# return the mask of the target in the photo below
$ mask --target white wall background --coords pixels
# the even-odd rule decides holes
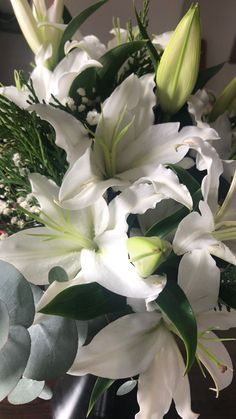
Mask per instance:
[[[202,36],[207,42],[207,66],[214,65],[229,59],[236,35],[235,19],[236,13],[236,0],[199,0],[201,10],[202,26]],[[121,25],[124,25],[131,16],[134,16],[133,9],[133,0],[109,0],[108,3],[95,13],[82,27],[82,31],[84,35],[92,33],[97,35],[105,43],[109,38],[109,31],[112,27],[112,17],[120,17]],[[30,59],[30,52],[24,41],[22,36],[0,32],[0,48],[1,52],[0,75],[0,81],[6,84],[12,83],[13,80],[12,75],[13,69],[28,68],[28,63]],[[174,28],[191,2],[190,0],[150,0],[150,33],[160,33]],[[226,82],[236,74],[236,64],[232,65],[227,64],[221,73],[212,80],[209,87],[217,91],[221,90]],[[65,0],[65,3],[73,15],[79,12],[95,2],[95,0]],[[0,11],[5,10],[10,10],[10,4],[9,0],[0,0]],[[136,0],[137,7],[141,7],[142,0]]]

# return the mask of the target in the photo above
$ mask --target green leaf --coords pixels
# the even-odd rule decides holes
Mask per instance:
[[[61,282],[65,282],[69,280],[68,276],[65,270],[60,266],[56,266],[52,268],[51,268],[50,272],[49,270],[48,279],[48,280],[51,285],[54,281]]]
[[[18,382],[21,378],[24,372],[29,356],[31,343],[29,334],[27,330],[22,326],[11,326],[9,333],[8,340],[0,352],[0,378],[1,376],[0,385],[0,402],[14,389]]]
[[[156,68],[159,61],[159,55],[154,46],[148,34],[146,29],[143,24],[137,12],[136,7],[135,9],[135,13],[139,29],[141,35],[143,39],[147,41],[146,44],[149,54],[151,58],[154,69],[155,72],[156,70]]]
[[[4,261],[0,261],[0,298],[6,305],[9,315],[10,325],[20,325],[25,327],[29,327],[32,323],[34,318],[35,312],[34,302],[33,297],[32,291],[29,283],[17,269],[12,265]]]
[[[58,62],[61,61],[64,56],[64,46],[67,41],[70,40],[83,23],[98,9],[109,0],[102,0],[90,6],[78,15],[72,19],[66,28],[61,39],[61,41],[58,50]]]
[[[186,373],[189,371],[194,361],[197,345],[197,326],[195,317],[193,311],[189,302],[182,289],[178,285],[175,281],[169,280],[163,290],[159,295],[156,301],[162,311],[168,318],[174,326],[184,343],[186,351]]]
[[[134,53],[140,50],[146,45],[146,41],[132,41],[120,45],[110,50],[101,57],[100,61],[103,66],[102,68],[97,68],[97,88],[100,95],[102,99],[105,99],[110,92],[117,77],[117,73],[126,60]]]
[[[67,317],[79,320],[89,320],[101,315],[122,310],[126,308],[126,298],[111,292],[96,283],[91,283],[89,284],[77,285],[66,289],[60,293],[46,306],[41,311],[42,313],[59,315],[60,316]]]
[[[223,67],[225,63],[226,62],[224,62],[215,66],[205,69],[199,71],[199,73],[197,81],[195,86],[193,92],[194,93],[198,90],[203,88],[209,80],[215,76]]]
[[[104,378],[102,378],[98,377],[93,388],[92,393],[90,399],[89,405],[86,417],[88,417],[90,414],[94,406],[97,401],[104,393],[114,382],[115,380]]]
[[[185,185],[188,189],[191,195],[192,195],[199,190],[200,186],[199,182],[186,170],[180,166],[173,164],[168,164],[168,168],[169,166],[175,173],[178,177],[180,182]]]
[[[11,393],[8,396],[8,401],[12,404],[17,405],[22,404],[29,403],[38,397],[41,393],[44,387],[44,381],[40,381],[30,380],[26,378],[22,378],[18,383]]]
[[[80,88],[84,88],[87,96],[91,97],[93,93],[93,89],[96,85],[97,74],[96,67],[92,67],[88,68],[82,72],[76,77],[72,83],[70,88],[69,95],[71,98],[76,99],[77,95],[77,90]]]
[[[147,231],[145,235],[149,237],[152,236],[158,236],[159,238],[163,238],[167,236],[167,235],[178,227],[178,225],[184,217],[185,217],[189,214],[189,210],[187,208],[183,207],[184,208],[181,208],[173,214],[167,217],[156,223]],[[198,204],[200,199],[202,198],[202,194],[200,189],[199,189],[192,195],[193,201],[193,209],[195,209],[196,208]]]
[[[31,352],[24,373],[25,378],[31,379],[39,381],[44,380],[51,380],[57,378],[66,373],[71,366],[78,350],[78,333],[75,321],[55,316],[46,316],[47,318],[38,323],[31,326],[28,330],[31,340]]]
[[[132,41],[120,45],[110,50],[102,56],[99,60],[103,67],[100,68],[96,67],[88,68],[79,74],[75,79],[72,84],[69,92],[69,96],[75,99],[76,95],[77,89],[81,87],[84,88],[87,94],[90,95],[92,94],[92,88],[96,88],[96,94],[101,96],[102,100],[108,97],[115,83],[117,78],[117,74],[119,70],[126,60],[134,53],[141,49],[146,45],[146,41]]]

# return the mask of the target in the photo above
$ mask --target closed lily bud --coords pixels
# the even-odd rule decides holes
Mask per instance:
[[[166,114],[171,115],[177,112],[185,103],[192,91],[196,83],[199,69],[201,42],[201,34],[199,8],[197,4],[191,6],[176,28],[162,56],[158,67],[156,76],[157,92],[161,108]]]
[[[130,260],[134,265],[141,277],[146,277],[152,274],[160,264],[164,262],[169,255],[171,251],[171,247],[170,243],[165,240],[162,240],[158,237],[130,237],[127,244]]]
[[[209,121],[211,122],[215,121],[218,117],[226,111],[228,110],[231,111],[235,110],[236,92],[236,75],[227,85],[222,92],[218,97],[215,103],[209,116]]]
[[[27,0],[11,0],[12,7],[20,27],[25,38],[29,46],[35,55],[41,47],[42,41],[39,28],[38,29],[37,23],[34,17],[30,6]]]

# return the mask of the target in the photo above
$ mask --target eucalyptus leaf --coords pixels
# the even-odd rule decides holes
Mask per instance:
[[[223,62],[215,66],[201,70],[199,72],[198,78],[195,86],[193,92],[194,93],[198,90],[203,88],[209,80],[215,76],[223,67],[225,64],[225,62]]]
[[[98,9],[109,0],[102,0],[90,6],[84,10],[78,15],[71,20],[68,24],[62,36],[58,50],[58,62],[61,61],[64,56],[64,46],[66,42],[70,40],[79,29],[84,22]]]
[[[9,316],[6,304],[2,301],[0,299],[0,350],[6,343],[8,338],[9,332],[10,321],[9,320]]]
[[[186,362],[186,373],[188,372],[192,365],[195,359],[196,350],[197,346],[197,325],[195,317],[193,311],[189,302],[183,291],[176,282],[172,280],[168,280],[166,285],[163,290],[159,295],[156,300],[156,302],[162,311],[172,323],[179,335],[182,339],[184,343],[187,357]]]
[[[77,285],[66,289],[60,293],[46,306],[42,309],[40,311],[45,314],[52,314],[75,319],[80,320],[87,320],[92,319],[101,315],[122,310],[126,308],[126,298],[111,292],[96,283],[90,283],[88,284]]]
[[[55,266],[49,271],[48,278],[49,283],[51,284],[55,281],[60,282],[65,282],[69,280],[68,276],[65,270],[60,266]]]
[[[44,381],[37,381],[25,378],[22,378],[18,383],[16,387],[13,390],[8,396],[8,401],[12,404],[16,405],[29,403],[38,397],[42,391],[44,387]]]
[[[146,236],[150,237],[155,235],[161,238],[165,238],[168,234],[176,229],[183,218],[187,216],[189,214],[189,210],[185,207],[184,207],[182,208],[181,208],[173,214],[154,224],[145,234]],[[192,195],[193,201],[193,210],[197,207],[199,202],[202,197],[202,194],[200,189],[199,189]]]
[[[0,378],[1,376],[0,385],[0,401],[2,401],[13,389],[21,378],[26,366],[30,352],[30,337],[28,331],[24,327],[20,326],[11,326],[10,329],[8,340],[0,352]]]
[[[34,318],[35,310],[32,292],[29,284],[20,272],[12,265],[4,261],[0,261],[0,300],[4,301],[7,307],[9,315],[10,321],[10,325],[20,325],[28,327],[32,324]]]
[[[118,389],[116,393],[117,396],[121,396],[125,395],[129,393],[135,388],[137,384],[137,380],[129,380],[122,384]]]
[[[114,380],[105,378],[102,378],[98,377],[93,388],[91,395],[88,409],[87,414],[86,416],[88,417],[92,410],[95,404],[98,400],[112,384],[113,384]]]
[[[76,325],[73,320],[69,320],[54,316],[50,316],[45,320],[38,324],[34,324],[29,328],[29,332],[31,339],[31,350],[28,362],[24,373],[24,377],[36,380],[49,380],[54,379],[67,372],[72,364],[78,348],[78,338]]]
[[[45,384],[43,389],[39,396],[39,398],[43,399],[44,400],[49,400],[53,397],[53,393],[50,387]]]

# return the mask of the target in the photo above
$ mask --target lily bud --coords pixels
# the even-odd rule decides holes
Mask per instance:
[[[41,46],[42,42],[40,31],[37,25],[37,23],[34,17],[30,6],[27,0],[10,0],[16,17],[21,29],[24,36],[26,40],[34,54],[38,52]]]
[[[142,277],[146,277],[152,274],[160,264],[164,262],[169,255],[171,251],[171,246],[169,242],[162,240],[158,237],[132,237],[128,239],[128,251],[130,256],[130,260],[134,265],[139,273]]]
[[[162,56],[157,70],[156,79],[158,98],[162,109],[165,113],[170,115],[176,113],[184,104],[191,93],[196,83],[199,69],[201,42],[201,34],[199,8],[197,4],[191,6],[176,28]]]
[[[217,99],[215,103],[209,116],[209,121],[212,122],[214,121],[222,114],[227,110],[231,111],[235,109],[236,93],[236,75],[227,85]]]

